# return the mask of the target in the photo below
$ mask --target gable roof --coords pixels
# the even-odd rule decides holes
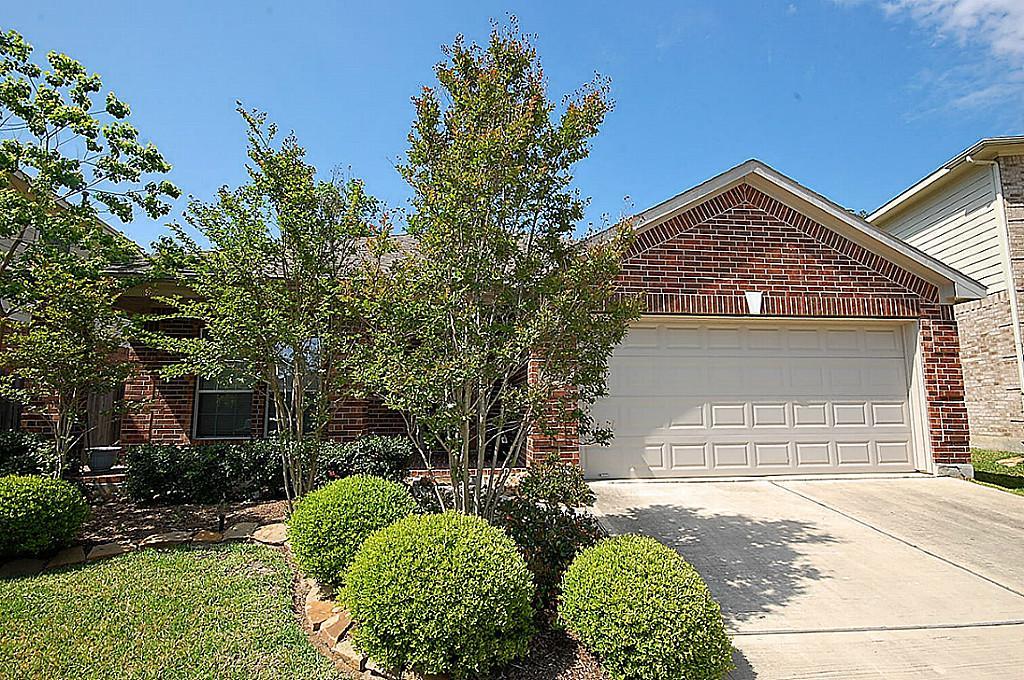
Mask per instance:
[[[714,198],[741,184],[747,184],[803,215],[836,232],[867,250],[893,263],[937,287],[943,303],[977,299],[985,295],[986,290],[984,285],[898,239],[881,231],[863,219],[756,159],[751,159],[724,172],[694,187],[645,210],[636,216],[636,234],[640,235],[677,215]],[[610,229],[591,237],[597,241],[608,234]]]
[[[886,221],[896,214],[916,203],[921,198],[952,180],[974,165],[974,161],[991,161],[1000,156],[1011,155],[1024,155],[1024,136],[999,136],[984,138],[957,154],[938,168],[873,211],[866,219],[873,224]]]

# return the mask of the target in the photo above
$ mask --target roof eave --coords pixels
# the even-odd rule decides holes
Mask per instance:
[[[868,215],[867,220],[872,223],[886,218],[892,214],[902,211],[914,203],[918,198],[937,186],[941,182],[958,173],[970,165],[970,160],[993,160],[1001,156],[1024,154],[1024,136],[1000,136],[984,138],[947,161],[937,169],[892,198]]]

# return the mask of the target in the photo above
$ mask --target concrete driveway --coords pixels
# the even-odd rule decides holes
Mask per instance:
[[[698,569],[723,607],[736,650],[734,678],[930,678],[1024,678],[1024,498],[959,480],[923,476],[886,479],[800,480],[696,482],[598,482],[593,485],[598,495],[597,512],[613,533],[648,533],[677,550]]]

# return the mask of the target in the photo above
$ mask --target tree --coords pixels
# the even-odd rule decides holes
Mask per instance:
[[[154,218],[168,213],[167,199],[180,195],[173,183],[150,178],[171,169],[155,146],[139,142],[139,133],[128,121],[131,109],[111,92],[102,95],[102,79],[69,56],[50,51],[44,66],[31,62],[33,49],[20,34],[12,30],[0,34],[0,303],[0,391],[48,417],[56,443],[58,471],[84,432],[81,421],[88,394],[109,389],[126,371],[119,348],[122,342],[122,319],[112,306],[115,296],[131,283],[126,279],[109,277],[108,269],[142,255],[137,245],[100,220],[105,213],[129,223],[138,209]]]
[[[114,279],[83,279],[79,276],[75,255],[68,255],[63,262],[48,257],[46,266],[33,268],[31,287],[38,299],[28,320],[16,322],[17,331],[9,335],[7,344],[0,356],[0,368],[4,374],[0,381],[0,395],[26,404],[49,425],[55,446],[54,469],[56,476],[61,476],[75,446],[89,430],[81,426],[85,419],[89,396],[109,392],[126,379],[131,369],[123,350],[123,320],[113,303],[124,286]]]
[[[102,213],[110,213],[124,222],[132,221],[136,208],[155,218],[168,213],[167,198],[176,198],[180,193],[172,183],[148,178],[168,172],[171,168],[154,145],[140,143],[138,131],[128,122],[131,108],[111,91],[101,98],[102,82],[98,74],[89,74],[83,65],[65,54],[49,52],[46,67],[31,62],[33,49],[18,32],[11,30],[0,34],[0,174],[0,333],[8,331],[7,320],[28,314],[36,301],[25,287],[32,277],[31,266],[39,267],[49,256],[61,260],[69,250],[79,255],[76,262],[64,262],[84,277],[95,278],[112,263],[123,262],[140,254],[137,246],[99,220]]]
[[[365,274],[365,356],[359,363],[359,380],[404,415],[428,465],[435,450],[445,454],[454,487],[454,507],[462,512],[491,516],[512,466],[522,458],[529,433],[550,431],[565,421],[575,423],[585,437],[601,440],[609,434],[589,417],[586,407],[606,391],[607,358],[639,311],[635,300],[617,295],[614,282],[631,235],[627,224],[609,237],[591,240],[575,237],[576,225],[583,219],[586,202],[572,186],[572,166],[589,155],[589,146],[611,105],[607,82],[598,78],[567,99],[561,111],[549,99],[536,51],[514,22],[506,31],[495,26],[487,46],[467,45],[461,37],[443,51],[448,59],[435,68],[441,91],[426,87],[414,100],[416,112],[406,160],[398,169],[414,191],[407,229],[409,246],[395,251],[395,238],[375,244],[380,258]]]
[[[275,145],[276,126],[266,123],[266,115],[238,108],[248,127],[249,182],[235,189],[221,188],[214,203],[191,200],[185,219],[209,244],[209,248],[192,238],[181,225],[173,225],[174,239],[165,239],[158,248],[160,262],[195,294],[164,299],[175,309],[168,317],[200,320],[204,329],[200,338],[178,338],[152,333],[148,341],[182,357],[163,371],[168,378],[196,374],[210,379],[239,381],[251,386],[265,385],[276,413],[288,498],[301,496],[312,488],[317,472],[316,448],[304,444],[322,439],[331,411],[350,393],[348,361],[357,323],[353,298],[353,278],[378,208],[359,181],[318,180],[294,134]]]

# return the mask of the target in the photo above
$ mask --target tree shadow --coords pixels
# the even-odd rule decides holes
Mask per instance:
[[[1003,474],[992,472],[979,470],[975,469],[975,480],[1009,489],[1024,489],[1024,476],[1009,474]]]
[[[603,519],[617,533],[637,533],[653,536],[678,552],[697,569],[722,607],[727,623],[736,623],[758,618],[805,594],[809,582],[829,578],[813,565],[803,552],[802,546],[837,543],[838,539],[822,531],[815,524],[791,519],[765,520],[742,515],[701,512],[682,506],[662,504],[629,508],[616,512],[604,512]]]

